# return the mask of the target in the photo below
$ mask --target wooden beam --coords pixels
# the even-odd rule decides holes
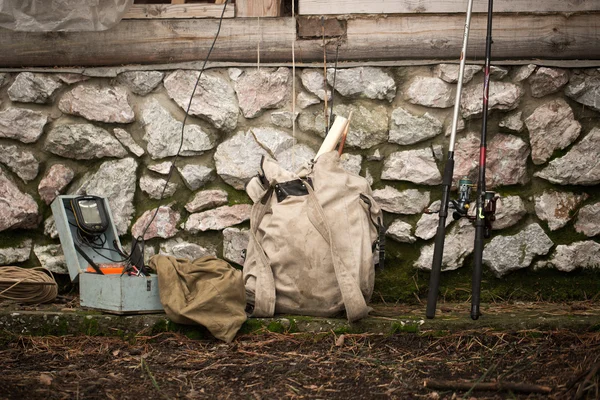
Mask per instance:
[[[236,15],[239,17],[277,17],[281,15],[281,0],[236,0],[235,7],[236,5]]]
[[[1,67],[108,66],[135,64],[159,64],[203,60],[217,30],[218,20],[159,20],[125,20],[109,30],[100,32],[16,32],[0,28]],[[347,21],[346,41],[340,46],[339,61],[423,60],[428,59],[457,60],[460,53],[464,24],[463,15],[406,15],[381,18],[352,18]],[[492,59],[505,60],[600,60],[600,12],[574,15],[498,15],[494,17],[494,39]],[[261,48],[269,50],[261,53],[261,62],[286,63],[291,61],[291,46],[294,39],[297,63],[321,62],[323,56],[322,39],[297,40],[295,27],[292,18],[265,18],[258,33],[256,18],[234,18],[225,20],[211,57],[212,62],[256,62],[256,44],[260,40]],[[470,60],[483,60],[486,22],[485,14],[477,14],[472,17],[468,54]]]
[[[299,15],[358,14],[375,14],[384,13],[388,14],[401,13],[466,13],[467,0],[334,0],[299,0]],[[494,13],[515,13],[519,12],[538,13],[600,11],[600,1],[594,0],[543,0],[539,1],[523,0],[495,0],[494,5]],[[487,12],[488,1],[475,1],[473,5],[473,12]]]
[[[123,19],[130,19],[183,18],[220,18],[223,10],[223,5],[207,3],[189,4],[173,4],[135,4],[131,6],[123,17]],[[235,15],[235,8],[233,4],[228,4],[223,18],[233,18]],[[184,1],[182,0],[173,0],[176,1]]]

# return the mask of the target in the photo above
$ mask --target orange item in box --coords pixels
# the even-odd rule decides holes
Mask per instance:
[[[121,264],[116,263],[114,264],[98,264],[98,266],[104,274],[122,274],[123,272],[124,266]],[[87,273],[96,273],[95,269],[90,265],[89,264],[86,270]]]

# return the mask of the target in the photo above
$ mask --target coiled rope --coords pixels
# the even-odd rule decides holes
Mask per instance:
[[[58,296],[58,286],[51,272],[43,267],[31,268],[25,268],[10,266],[0,267],[0,299],[5,299],[12,300],[24,303],[45,303],[53,301]]]

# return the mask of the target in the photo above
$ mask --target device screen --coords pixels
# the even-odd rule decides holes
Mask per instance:
[[[81,213],[85,223],[90,225],[101,224],[102,220],[101,221],[101,216],[98,207],[98,203],[94,200],[79,200],[78,203]]]

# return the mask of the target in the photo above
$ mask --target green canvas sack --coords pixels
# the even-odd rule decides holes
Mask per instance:
[[[158,277],[160,300],[169,319],[176,323],[190,325],[203,325],[217,338],[231,343],[242,324],[246,321],[247,317],[245,310],[246,300],[241,271],[234,268],[226,262],[211,256],[202,257],[192,261],[184,258],[176,258],[171,256],[155,255],[149,260],[149,265],[157,271]]]
[[[345,171],[340,165],[337,150],[319,156],[315,163],[295,174],[283,169],[273,159],[264,159],[262,163],[263,174],[251,180],[245,189],[255,203],[251,211],[249,243],[243,270],[247,299],[254,307],[252,316],[269,317],[277,313],[285,313],[318,316],[332,316],[345,310],[348,320],[354,321],[366,316],[371,309],[367,305],[373,291],[374,279],[374,249],[383,229],[381,210],[371,195],[370,185],[365,178]]]

